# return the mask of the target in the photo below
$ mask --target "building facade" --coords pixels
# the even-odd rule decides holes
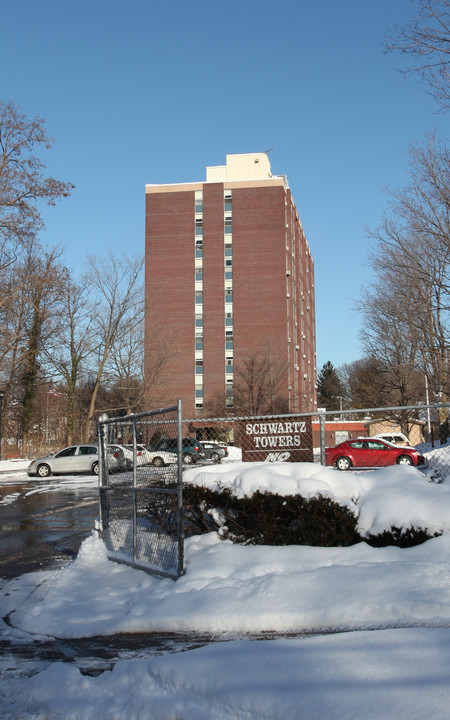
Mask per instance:
[[[181,397],[184,417],[207,417],[224,410],[250,414],[311,411],[316,409],[316,383],[314,265],[310,250],[285,176],[273,176],[266,152],[240,155],[226,155],[226,165],[206,168],[206,182],[146,186],[146,280],[145,377],[147,404],[154,407],[172,404]]]

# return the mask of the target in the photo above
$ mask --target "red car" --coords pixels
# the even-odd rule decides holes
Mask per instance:
[[[325,448],[326,466],[334,466],[340,470],[347,470],[352,467],[362,468],[367,467],[382,467],[396,464],[413,465],[417,466],[425,464],[425,457],[413,447],[399,447],[379,439],[371,438],[359,438],[343,442],[332,448]]]

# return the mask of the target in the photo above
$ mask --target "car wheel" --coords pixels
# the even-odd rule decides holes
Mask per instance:
[[[93,474],[98,475],[99,473],[99,466],[98,462],[94,462],[91,467]]]
[[[336,460],[335,465],[337,469],[342,471],[347,470],[353,465],[348,457],[340,457]]]
[[[214,464],[215,463],[219,463],[220,461],[220,457],[218,453],[217,452],[213,452],[210,457]]]
[[[164,462],[162,458],[160,457],[154,457],[152,461],[152,465],[156,467],[162,467],[164,464]]]
[[[182,459],[183,463],[188,464],[192,464],[194,463],[194,459],[192,455],[189,453],[185,453],[182,457]]]
[[[37,472],[38,476],[43,478],[48,477],[51,475],[51,469],[49,465],[47,464],[42,464],[38,466]]]
[[[400,455],[397,459],[396,463],[400,465],[409,465],[409,466],[413,465],[413,461],[411,457],[407,455]]]

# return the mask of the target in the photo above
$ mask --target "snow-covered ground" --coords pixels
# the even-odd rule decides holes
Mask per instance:
[[[197,720],[353,719],[441,720],[450,714],[450,479],[436,485],[414,468],[399,466],[362,473],[338,471],[313,464],[235,463],[186,470],[185,480],[213,487],[230,486],[239,494],[250,494],[258,489],[287,494],[299,491],[303,496],[327,495],[350,508],[357,515],[360,534],[375,533],[391,527],[418,527],[442,534],[419,546],[407,549],[371,547],[364,543],[342,548],[240,546],[221,540],[217,533],[189,538],[185,545],[186,574],[175,582],[108,561],[102,541],[93,535],[84,542],[76,559],[63,569],[25,575],[0,587],[0,636],[18,643],[50,636],[60,638],[146,632],[210,633],[218,642],[194,650],[144,659],[138,657],[117,662],[113,670],[94,677],[84,676],[74,664],[50,662],[18,667],[9,656],[0,660],[0,716],[6,718],[56,719]],[[65,487],[76,487],[81,478],[65,479]],[[8,472],[0,475],[0,484],[10,482]]]

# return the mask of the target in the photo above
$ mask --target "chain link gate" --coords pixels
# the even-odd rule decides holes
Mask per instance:
[[[175,406],[118,418],[101,417],[98,424],[100,466],[99,471],[99,532],[106,546],[108,558],[135,567],[176,579],[184,573],[184,521],[183,514],[181,444],[181,400]],[[169,452],[151,451],[163,439],[172,439],[173,450]]]

